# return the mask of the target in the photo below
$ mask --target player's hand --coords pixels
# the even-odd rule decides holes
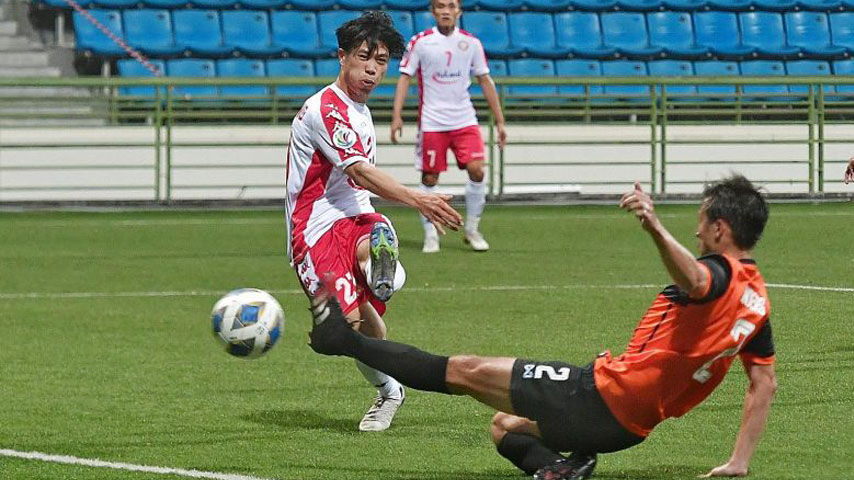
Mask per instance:
[[[390,137],[392,143],[397,144],[398,142],[398,137],[402,136],[402,132],[403,124],[402,118],[398,117],[393,117],[391,122],[391,126]]]
[[[742,477],[747,475],[748,471],[746,467],[735,466],[729,461],[728,463],[717,467],[705,474],[700,476],[699,478],[724,477]]]
[[[462,217],[448,202],[452,199],[452,195],[440,194],[433,194],[423,193],[418,198],[418,209],[436,228],[439,233],[445,235],[444,227],[457,231],[462,224]]]
[[[654,208],[654,204],[650,195],[643,190],[639,182],[635,182],[633,190],[623,195],[620,202],[619,207],[635,215],[640,221],[642,226],[649,231],[653,230],[658,224],[658,220]]]
[[[503,150],[506,144],[507,135],[504,123],[496,123],[495,127],[497,131],[498,137],[498,143],[499,149]]]
[[[844,183],[847,184],[854,182],[854,157],[850,157],[845,173],[844,179]]]

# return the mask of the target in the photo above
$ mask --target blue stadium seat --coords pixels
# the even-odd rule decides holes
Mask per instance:
[[[363,10],[378,9],[385,3],[381,0],[337,0],[336,3],[341,7],[345,9],[359,10]]]
[[[645,11],[653,11],[660,10],[664,4],[663,0],[617,0],[617,6],[620,10],[636,12]]]
[[[312,60],[300,59],[276,59],[267,61],[266,68],[267,75],[271,77],[314,77],[314,66]],[[307,85],[305,86],[277,86],[275,91],[278,96],[289,97],[306,98],[314,94],[318,90],[313,86]]]
[[[775,11],[784,12],[794,10],[799,3],[799,0],[753,0],[754,7],[758,10]]]
[[[831,31],[832,45],[845,47],[849,53],[854,52],[854,12],[845,12],[841,13],[834,13],[829,15]]]
[[[825,61],[809,60],[800,60],[796,61],[790,61],[786,62],[786,69],[789,76],[824,76],[831,75],[831,71],[829,63]],[[790,85],[789,90],[791,94],[808,95],[809,85]],[[824,90],[825,94],[834,94],[836,90],[833,85],[825,85]],[[814,88],[815,95],[818,95],[817,84]]]
[[[213,10],[175,10],[172,15],[176,45],[183,50],[199,56],[221,56],[231,53],[232,48],[223,44],[218,12]]]
[[[707,8],[711,10],[740,11],[747,11],[752,10],[753,0],[708,0]]]
[[[403,37],[405,42],[408,42],[415,32],[412,13],[407,11],[386,11],[391,17],[394,23],[395,28],[400,32]]]
[[[97,7],[108,9],[118,9],[134,7],[138,6],[139,0],[92,0],[89,2],[83,2],[85,3],[93,5]]]
[[[694,76],[693,67],[690,61],[668,60],[660,60],[656,61],[651,61],[647,63],[649,74],[653,76],[669,77],[667,76],[687,77]],[[684,100],[686,96],[694,96],[697,92],[696,86],[692,85],[667,85],[666,90],[668,97],[673,96],[678,97],[672,99]],[[663,92],[661,87],[657,85],[656,90],[659,95]]]
[[[320,45],[320,39],[316,17],[313,12],[303,11],[286,10],[271,12],[272,42],[289,55],[302,58],[316,58],[333,55],[334,51],[325,48]]]
[[[500,60],[490,59],[488,62],[488,66],[490,70],[490,76],[494,78],[501,77],[506,77],[508,74],[508,68],[505,60]],[[482,90],[479,84],[475,81],[470,88],[470,95],[475,96],[482,96],[483,94]],[[496,88],[498,90],[497,85]]]
[[[707,56],[710,50],[708,47],[700,46],[695,44],[691,15],[683,12],[655,12],[647,14],[650,38],[650,43],[655,46],[661,47],[668,56],[686,58],[698,58]]]
[[[799,0],[800,7],[805,10],[818,11],[825,11],[827,12],[837,10],[842,10],[843,6],[843,2],[840,0]]]
[[[168,56],[178,54],[182,50],[174,43],[171,18],[167,10],[140,9],[124,10],[123,17],[125,28],[125,41],[131,46],[149,55],[160,56]]]
[[[143,5],[150,8],[164,8],[168,9],[183,8],[187,6],[189,0],[142,0]]]
[[[524,4],[524,0],[477,0],[477,6],[485,10],[512,11],[518,10],[522,8]],[[466,2],[467,9],[469,6],[468,2]]]
[[[289,0],[238,0],[241,6],[252,9],[272,9],[283,8],[290,4]]]
[[[555,77],[554,63],[550,60],[544,59],[515,59],[508,61],[508,67],[509,75],[517,77]],[[515,96],[552,96],[557,94],[557,86],[508,86],[508,93]]]
[[[213,78],[217,75],[213,60],[199,59],[177,59],[167,61],[167,72],[170,77],[190,77]],[[174,95],[181,97],[214,97],[218,95],[216,87],[212,86],[176,86],[173,91]]]
[[[307,10],[324,11],[332,8],[335,4],[335,0],[290,0],[290,2],[294,8],[294,9]]]
[[[787,44],[785,34],[782,14],[770,12],[746,12],[739,14],[739,18],[742,35],[742,42],[748,46],[755,47],[760,56],[775,58],[785,58],[796,57],[802,49]]]
[[[359,17],[362,12],[338,10],[340,11],[325,11],[318,14],[319,25],[320,31],[321,47],[327,50],[335,52],[338,48],[337,38],[335,33],[336,29],[346,22]]]
[[[435,26],[435,20],[432,14],[428,11],[418,11],[413,14],[414,25],[416,34],[422,32]]]
[[[557,46],[553,18],[551,14],[538,12],[522,12],[509,15],[510,30],[514,45],[521,48],[533,57],[557,58],[566,57],[572,51],[568,48]]]
[[[604,41],[606,45],[616,47],[619,52],[625,55],[635,57],[652,57],[658,55],[663,51],[661,47],[650,45],[647,30],[645,17],[642,13],[626,12],[609,12],[600,14]]]
[[[525,0],[524,4],[529,10],[536,11],[566,11],[572,6],[572,0]]]
[[[602,72],[603,76],[625,77],[646,77],[648,73],[645,62],[627,61],[607,61],[602,63]],[[648,101],[650,92],[649,87],[645,85],[604,85],[604,94],[617,97],[641,101]]]
[[[406,10],[420,10],[428,8],[431,0],[386,0],[384,3],[388,8]]]
[[[283,50],[282,46],[277,45],[273,43],[270,31],[270,25],[267,13],[263,11],[236,10],[238,11],[222,11],[222,19],[223,39],[224,43],[249,56],[267,56],[281,54]]]
[[[111,57],[125,55],[125,51],[117,44],[76,11],[73,14],[73,19],[77,50],[90,52],[97,55]],[[121,16],[118,11],[93,9],[88,12],[99,22],[120,38],[124,36]]]
[[[510,37],[507,19],[504,13],[492,12],[471,12],[462,16],[463,27],[477,37],[481,42],[488,55],[498,58],[503,58],[515,56],[521,54],[523,50],[521,48],[513,46],[510,42]]]
[[[558,48],[568,49],[576,56],[588,58],[607,58],[615,55],[616,49],[603,43],[600,23],[598,14],[590,12],[567,12],[554,15]]]
[[[601,64],[596,60],[571,59],[573,60],[556,60],[555,65],[556,75],[567,77],[588,77],[586,76],[598,77],[602,75]],[[560,95],[577,96],[585,96],[585,85],[564,85],[557,88]],[[600,85],[591,85],[589,88],[590,95],[601,95],[604,88]]]
[[[698,12],[693,15],[695,29],[695,40],[698,45],[709,47],[717,57],[739,59],[749,57],[755,52],[755,48],[747,46],[741,43],[737,15],[731,12],[708,11],[710,12]]]
[[[598,12],[612,10],[616,7],[616,0],[573,0],[571,5],[573,9]]]
[[[225,9],[232,8],[238,5],[238,0],[189,0],[189,3],[196,8],[207,9]]]
[[[757,60],[741,62],[740,69],[743,76],[785,76],[785,71],[784,64],[780,61]],[[762,98],[772,100],[787,100],[788,90],[787,85],[744,85],[742,90],[744,94],[756,98]]]
[[[340,64],[337,58],[335,59],[323,59],[315,60],[315,75],[319,77],[337,77],[339,73],[340,69]]]
[[[854,76],[854,59],[847,59],[845,60],[839,60],[832,63],[835,76],[836,75]],[[850,97],[854,96],[854,85],[836,85],[837,93],[846,97],[846,100],[850,100]]]
[[[691,12],[703,10],[707,5],[707,0],[664,0],[664,5],[665,9],[679,11],[687,11]]]
[[[262,78],[266,77],[264,61],[259,60],[239,58],[231,59],[218,60],[216,64],[217,74],[218,77],[257,77]],[[220,93],[225,96],[230,97],[258,97],[269,96],[269,89],[265,86],[257,86],[225,85],[220,87]]]
[[[802,49],[804,54],[815,57],[832,58],[844,56],[847,51],[845,47],[831,45],[830,31],[826,14],[817,12],[802,12],[788,12],[784,13],[787,39],[788,44]]]
[[[154,74],[139,62],[135,59],[124,59],[116,61],[119,75],[123,77],[134,77],[153,78]],[[156,93],[155,87],[149,86],[124,86],[118,88],[118,93],[123,96],[144,97],[154,97]],[[158,68],[161,73],[166,74],[165,65],[163,61],[153,59],[148,61]],[[165,91],[161,89],[161,94],[165,95]]]
[[[723,61],[699,61],[694,63],[695,74],[698,76],[739,76],[739,70],[737,62]],[[737,91],[735,85],[698,85],[697,90],[699,95],[711,95],[717,98],[721,98],[721,96],[729,95],[734,96]],[[722,97],[726,100],[732,100],[732,97]]]

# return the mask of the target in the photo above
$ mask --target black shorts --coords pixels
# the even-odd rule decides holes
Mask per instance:
[[[516,414],[537,422],[545,444],[554,450],[562,452],[603,453],[621,450],[641,443],[645,438],[629,432],[616,420],[608,407],[604,402],[595,386],[592,363],[583,368],[562,362],[541,362],[522,359],[517,359],[514,364],[511,380],[511,401]]]

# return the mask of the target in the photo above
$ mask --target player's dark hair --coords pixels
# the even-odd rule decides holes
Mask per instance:
[[[463,0],[456,0],[457,4],[459,9],[462,10],[462,8]],[[431,0],[430,3],[430,8],[432,9],[434,5],[434,1],[436,0]]]
[[[342,24],[336,31],[339,48],[349,53],[366,42],[371,56],[381,44],[387,48],[391,57],[400,57],[404,50],[404,40],[402,36],[395,28],[391,17],[383,11],[367,11],[357,18]]]
[[[709,221],[724,220],[729,224],[732,230],[734,243],[740,248],[748,250],[753,248],[760,239],[768,219],[769,212],[767,204],[757,188],[748,179],[740,175],[733,175],[718,182],[706,186],[703,192],[705,213]]]

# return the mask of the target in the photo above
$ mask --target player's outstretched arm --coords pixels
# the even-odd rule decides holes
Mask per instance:
[[[854,182],[854,157],[850,157],[845,173],[844,179],[844,183],[847,184]]]
[[[398,143],[398,137],[402,135],[403,122],[402,117],[402,112],[410,83],[411,77],[408,75],[401,73],[400,77],[397,83],[393,103],[393,108],[390,137],[392,143]]]
[[[702,477],[724,477],[747,476],[749,463],[763,431],[774,395],[776,391],[776,379],[774,365],[759,365],[753,364],[745,366],[750,380],[750,384],[745,399],[742,422],[736,440],[732,454],[728,462],[711,470]]]
[[[345,169],[348,176],[358,185],[386,200],[393,201],[415,208],[421,212],[429,221],[435,225],[440,233],[445,234],[443,226],[456,231],[462,224],[462,216],[447,203],[453,196],[427,193],[406,187],[392,177],[381,170],[366,162],[357,162]]]
[[[639,219],[643,228],[650,234],[658,249],[664,264],[675,283],[693,298],[700,298],[707,292],[709,279],[707,272],[688,249],[679,243],[663,226],[656,215],[653,201],[649,194],[643,191],[639,182],[635,182],[633,190],[623,195],[619,207],[633,214]]]
[[[485,97],[495,120],[495,124],[498,135],[499,148],[503,149],[506,143],[506,136],[505,121],[494,82],[490,75],[487,74],[476,77],[478,82],[482,89]]]

